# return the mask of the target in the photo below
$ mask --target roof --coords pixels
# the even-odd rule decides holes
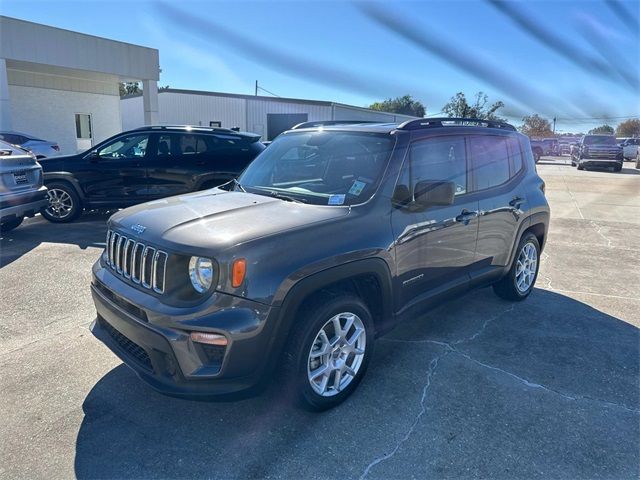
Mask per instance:
[[[148,125],[137,128],[131,131],[138,131],[155,130],[181,132],[201,132],[224,134],[247,136],[257,138],[261,136],[251,132],[246,132],[218,127],[197,126],[185,125]]]
[[[159,80],[159,54],[157,49],[150,48],[54,27],[0,15],[0,58],[19,61],[85,71],[89,71],[118,76],[122,79],[141,80]]]
[[[285,97],[280,97],[257,95],[238,94],[212,91],[207,91],[167,88],[163,88],[158,91],[159,95],[166,93],[220,97],[233,98],[249,100],[261,100],[273,102],[292,103],[305,104],[323,106],[337,106],[374,112],[379,114],[405,118],[407,119],[416,118],[409,115],[374,110],[364,107],[355,106],[331,101],[314,100]],[[141,92],[122,97],[123,100],[132,98],[141,97]]]

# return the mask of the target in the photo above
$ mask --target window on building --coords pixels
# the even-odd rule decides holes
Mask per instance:
[[[222,127],[222,122],[220,121],[210,121],[209,124],[210,127],[215,127],[219,128]]]
[[[91,114],[80,114],[75,114],[76,134],[77,139],[92,139]]]
[[[475,179],[475,188],[479,191],[503,184],[510,179],[509,157],[507,147],[507,141],[505,137],[495,136],[471,136],[469,139],[469,147],[471,158],[473,174]]]

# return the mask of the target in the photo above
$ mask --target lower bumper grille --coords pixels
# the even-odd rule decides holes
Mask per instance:
[[[101,319],[100,324],[104,329],[128,356],[140,366],[150,372],[153,372],[153,367],[150,358],[144,349],[121,333],[107,322]]]

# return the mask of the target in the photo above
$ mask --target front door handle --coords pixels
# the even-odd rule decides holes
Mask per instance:
[[[465,209],[455,218],[456,222],[463,223],[467,225],[471,220],[479,215],[479,211],[469,211]]]

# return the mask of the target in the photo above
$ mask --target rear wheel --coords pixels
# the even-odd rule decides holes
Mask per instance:
[[[327,294],[302,307],[302,316],[297,323],[297,328],[288,340],[284,355],[284,373],[286,382],[299,404],[307,409],[318,411],[329,409],[343,402],[355,389],[363,377],[372,354],[374,339],[374,329],[372,317],[366,305],[357,296]]]
[[[1,224],[0,225],[0,233],[6,233],[18,227],[23,221],[24,217],[19,217],[12,220],[7,221]]]
[[[47,184],[48,192],[49,205],[41,210],[41,214],[48,220],[55,223],[65,223],[70,222],[79,217],[83,210],[80,199],[72,186],[66,183],[52,183]]]
[[[584,170],[585,168],[584,166],[579,163],[577,165],[577,170]]]
[[[514,261],[507,275],[498,282],[493,285],[494,292],[503,299],[518,301],[524,300],[530,294],[534,287],[539,268],[539,262],[540,246],[536,236],[529,232],[523,236],[518,245]]]
[[[622,169],[622,165],[620,164],[621,165],[616,165],[614,168],[614,172],[620,172]]]

